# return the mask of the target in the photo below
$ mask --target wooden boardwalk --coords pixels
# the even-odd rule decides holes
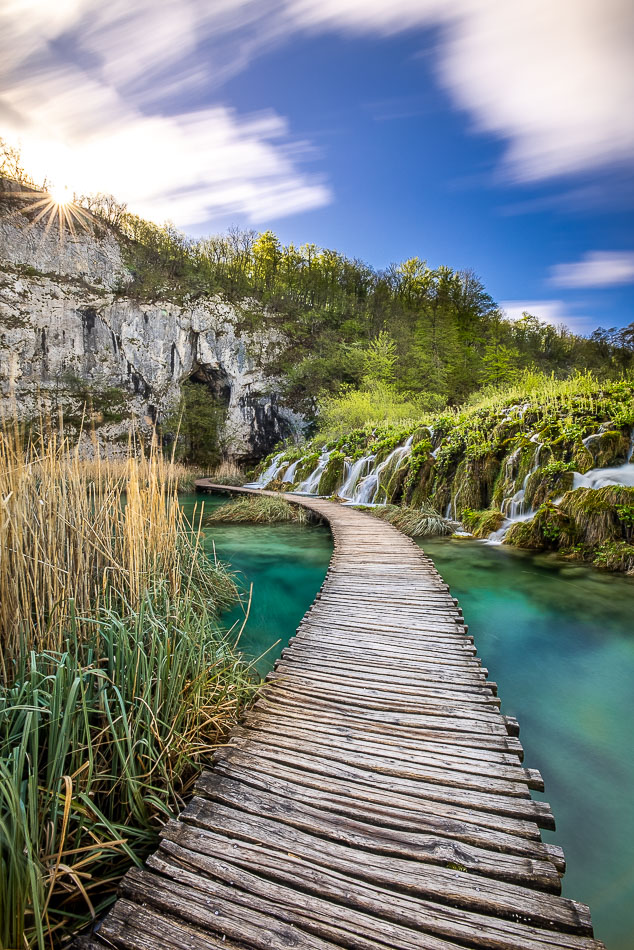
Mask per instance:
[[[323,587],[245,721],[198,781],[196,795],[177,820],[169,821],[146,869],[128,872],[119,899],[94,936],[81,942],[89,950],[110,946],[132,950],[199,950],[253,948],[446,950],[466,947],[502,950],[589,950],[604,946],[593,938],[589,908],[559,895],[564,859],[561,849],[541,841],[540,828],[555,827],[549,804],[531,799],[530,789],[543,789],[539,772],[524,767],[516,720],[500,715],[496,685],[488,680],[455,600],[432,563],[415,544],[392,527],[361,512],[320,499],[289,496],[330,522],[335,551]]]

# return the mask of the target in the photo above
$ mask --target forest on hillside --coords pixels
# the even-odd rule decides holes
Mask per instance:
[[[527,369],[562,378],[582,369],[615,378],[634,365],[634,322],[622,330],[598,328],[588,337],[576,335],[563,325],[556,327],[527,312],[513,322],[501,311],[476,274],[444,265],[434,268],[417,256],[379,271],[358,259],[313,244],[283,245],[271,230],[260,233],[234,228],[223,234],[192,240],[170,226],[160,227],[130,214],[107,195],[80,199],[87,208],[109,221],[121,232],[133,281],[124,291],[151,298],[218,293],[243,304],[245,320],[272,322],[290,341],[278,364],[269,370],[286,378],[286,397],[306,411],[314,407],[319,396],[338,393],[342,387],[363,387],[376,381],[390,384],[398,398],[413,401],[422,410],[459,404],[479,388],[511,384]],[[376,358],[377,350],[388,352],[388,364]]]

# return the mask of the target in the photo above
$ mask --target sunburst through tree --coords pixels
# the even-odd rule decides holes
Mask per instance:
[[[19,210],[30,218],[29,228],[32,228],[41,221],[45,221],[44,237],[55,226],[59,231],[59,239],[62,244],[68,234],[76,238],[77,228],[87,230],[91,215],[77,203],[67,186],[52,185],[44,190],[39,190],[21,187],[19,191],[15,192],[15,197],[24,201],[23,205]]]

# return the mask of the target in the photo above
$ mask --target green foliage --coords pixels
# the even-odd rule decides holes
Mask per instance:
[[[634,529],[634,504],[628,505],[619,505],[617,504],[615,508],[616,514],[623,525],[630,529]]]
[[[520,355],[519,350],[493,341],[485,347],[482,359],[482,369],[481,380],[484,386],[490,385],[494,386],[511,383],[519,377]]]
[[[352,429],[361,429],[365,427],[414,427],[421,415],[430,409],[439,397],[405,394],[401,394],[389,383],[377,381],[367,384],[362,388],[343,387],[337,396],[322,396],[319,403],[319,425],[321,438],[336,439]]]
[[[305,523],[308,519],[306,510],[300,506],[291,504],[281,498],[266,496],[248,496],[235,499],[216,509],[206,517],[205,523],[209,525],[226,522],[235,523],[253,523],[268,524],[282,522],[291,522]]]
[[[595,565],[606,570],[623,572],[629,574],[634,574],[634,545],[625,541],[608,541],[601,544],[593,553],[592,560]]]
[[[375,339],[371,340],[367,347],[364,357],[364,378],[370,386],[376,383],[389,384],[393,383],[395,376],[395,365],[397,361],[397,347],[395,342],[386,331],[381,331]]]
[[[391,524],[407,535],[413,537],[430,537],[447,535],[453,532],[454,526],[432,508],[428,506],[418,509],[406,506],[386,505],[379,505],[373,507],[355,506],[371,515]]]
[[[187,463],[207,467],[215,465],[221,460],[222,455],[221,440],[225,409],[214,397],[211,391],[206,385],[187,380],[181,387],[181,396],[178,406],[164,421],[162,427],[164,438],[167,446],[177,459]]]
[[[131,863],[139,865],[156,845],[162,824],[181,809],[182,798],[192,784],[202,756],[211,752],[252,693],[248,676],[229,640],[216,629],[202,599],[192,594],[171,602],[164,591],[147,594],[137,611],[124,614],[105,612],[94,618],[92,636],[79,638],[70,627],[64,652],[34,652],[20,657],[12,686],[0,689],[0,947],[49,948],[51,936],[57,946],[64,935],[99,914],[114,900],[119,879]]]

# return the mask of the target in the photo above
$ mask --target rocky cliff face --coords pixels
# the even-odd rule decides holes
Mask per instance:
[[[265,372],[285,341],[267,328],[245,330],[242,310],[215,295],[192,302],[140,301],[125,292],[131,276],[125,265],[117,234],[94,219],[73,234],[65,229],[62,235],[56,222],[47,229],[47,215],[38,222],[23,213],[25,202],[6,189],[0,196],[0,383],[5,407],[15,402],[22,417],[34,416],[40,407],[77,404],[77,391],[87,388],[98,394],[120,388],[126,395],[124,416],[136,417],[145,427],[162,418],[178,401],[181,383],[189,378],[201,383],[226,407],[224,445],[227,456],[250,462],[266,454],[281,439],[302,431],[304,420],[283,404],[278,394],[279,380]],[[105,441],[122,436],[130,422],[119,420],[101,425],[100,434]]]

